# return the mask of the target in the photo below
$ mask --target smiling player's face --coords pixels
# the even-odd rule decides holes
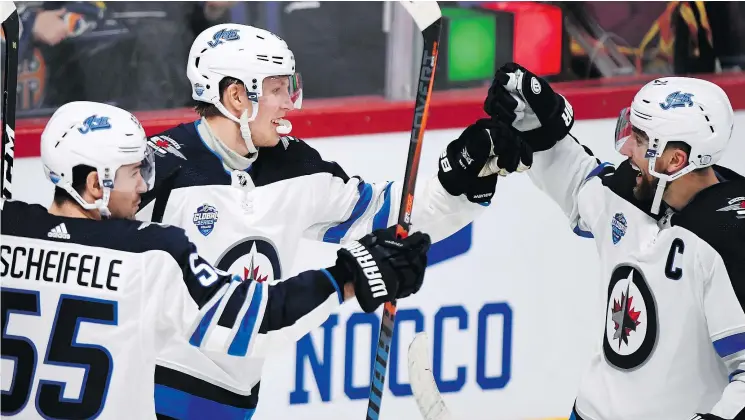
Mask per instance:
[[[289,87],[290,82],[287,76],[280,77],[269,77],[264,79],[263,84],[263,92],[258,102],[259,107],[255,120],[250,123],[251,134],[254,144],[259,147],[271,147],[276,145],[279,141],[280,135],[277,133],[278,121],[284,118],[288,112],[292,110],[294,106],[291,97]]]

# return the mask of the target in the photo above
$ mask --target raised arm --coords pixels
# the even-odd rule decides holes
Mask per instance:
[[[437,159],[438,174],[417,182],[412,220],[412,230],[428,233],[434,242],[446,238],[464,227],[478,216],[492,200],[500,170],[502,174],[527,169],[532,161],[531,151],[506,125],[486,119],[478,121],[464,130],[460,136],[451,142]],[[335,165],[335,171],[323,182],[316,183],[314,196],[324,198],[316,201],[311,209],[315,223],[306,230],[306,237],[333,243],[345,242],[359,237],[374,230],[395,225],[397,221],[402,190],[402,182],[365,183],[360,177],[350,177],[335,163],[327,163]]]
[[[516,63],[509,63],[500,68],[496,74],[484,105],[485,111],[495,119],[511,125],[530,146],[535,153],[532,167],[528,174],[534,184],[558,204],[567,217],[574,232],[581,236],[591,237],[592,220],[596,217],[592,208],[578,206],[580,193],[587,184],[602,186],[601,182],[591,182],[598,178],[604,178],[612,174],[615,169],[610,165],[599,161],[590,151],[569,134],[574,122],[573,108],[563,96],[555,92],[547,82]],[[601,199],[605,194],[595,192],[594,197]]]

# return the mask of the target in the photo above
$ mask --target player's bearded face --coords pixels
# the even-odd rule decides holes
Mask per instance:
[[[258,112],[255,120],[250,123],[251,135],[255,145],[261,147],[271,147],[276,145],[279,141],[279,135],[277,132],[278,120],[283,119],[289,111],[293,110],[293,102],[290,95],[289,88],[290,81],[288,77],[269,77],[264,79],[262,94],[258,102]]]
[[[649,174],[647,168],[649,167],[643,167],[645,168],[642,172],[642,174],[637,176],[637,183],[633,190],[635,198],[639,199],[644,201],[653,199],[655,194],[659,179]]]
[[[115,176],[114,188],[111,190],[111,194],[109,199],[108,208],[113,218],[120,219],[134,219],[136,214],[139,209],[141,194],[147,191],[147,184],[142,174],[141,167],[141,163],[122,166],[118,169]]]
[[[645,157],[648,146],[648,138],[643,132],[629,127],[628,137],[619,148],[619,152],[628,157],[632,167],[637,170],[636,183],[633,192],[636,199],[643,200],[649,200],[653,199],[659,179],[653,176],[649,172],[649,160]]]

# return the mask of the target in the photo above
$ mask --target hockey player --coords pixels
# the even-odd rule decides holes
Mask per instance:
[[[396,223],[402,188],[400,182],[367,183],[358,177],[349,177],[337,163],[324,161],[318,152],[301,140],[288,136],[292,125],[285,118],[288,112],[301,106],[302,92],[292,53],[284,41],[267,31],[243,25],[227,24],[210,28],[195,38],[186,67],[200,119],[192,123],[182,124],[149,139],[156,151],[157,184],[174,186],[167,201],[160,196],[137,216],[148,221],[153,213],[164,222],[184,228],[208,261],[220,269],[243,273],[246,278],[268,281],[282,279],[292,266],[300,237],[332,243],[343,243]],[[493,195],[499,167],[508,172],[517,170],[521,161],[529,167],[531,153],[507,127],[485,119],[466,129],[461,136],[450,144],[440,158],[438,176],[419,181],[412,220],[414,229],[429,233],[435,242],[457,232],[483,211]],[[239,381],[221,374],[210,361],[185,342],[175,342],[161,355],[156,372],[156,406],[159,414],[180,418],[207,419],[209,411],[220,410],[233,413],[225,419],[250,417],[258,401],[258,377],[246,375]],[[321,324],[340,303],[331,297],[323,307],[283,329],[282,337],[258,337],[266,341],[264,354],[274,354],[288,347]]]
[[[616,127],[616,149],[629,158],[617,167],[602,163],[569,134],[573,121],[572,107],[542,79],[511,62],[497,72],[484,108],[492,116],[513,126],[537,152],[529,174],[534,183],[561,207],[577,235],[595,239],[602,266],[603,313],[595,314],[605,319],[604,331],[598,331],[598,348],[581,383],[571,419],[618,420],[740,419],[745,417],[745,287],[745,178],[717,164],[725,152],[733,130],[733,111],[726,93],[714,83],[693,78],[671,77],[651,81],[636,94],[630,107],[622,111]]]
[[[132,220],[141,194],[152,185],[152,158],[144,131],[136,118],[124,110],[103,104],[76,102],[57,109],[42,134],[41,157],[47,177],[57,186],[54,201],[49,209],[16,201],[2,202],[1,278],[2,282],[2,358],[13,362],[12,369],[3,370],[2,416],[31,419],[155,419],[153,380],[156,355],[171,337],[180,336],[227,375],[238,377],[247,375],[261,344],[255,341],[256,334],[269,334],[297,321],[327,300],[356,297],[361,306],[370,312],[392,297],[403,298],[420,290],[430,241],[426,234],[417,233],[398,241],[392,229],[376,231],[340,251],[335,265],[326,269],[306,271],[277,284],[231,276],[205,262],[180,228]],[[221,411],[213,411],[210,418],[226,418]]]

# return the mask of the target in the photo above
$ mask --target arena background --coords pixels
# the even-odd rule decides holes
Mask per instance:
[[[189,107],[188,83],[183,77],[183,47],[188,50],[194,31],[225,20],[255,24],[276,30],[295,50],[307,91],[303,109],[291,114],[295,135],[309,141],[326,159],[338,161],[350,174],[359,174],[367,181],[402,180],[414,103],[391,87],[390,65],[406,62],[406,56],[389,57],[389,34],[396,31],[395,18],[386,28],[386,7],[383,3],[313,2],[275,2],[237,3],[212,20],[207,3],[96,3],[70,3],[64,19],[75,34],[52,46],[29,39],[23,79],[22,116],[17,125],[15,198],[48,205],[53,187],[44,178],[39,159],[39,136],[50,112],[66,100],[83,99],[108,101],[135,109],[150,135],[196,117]],[[482,218],[436,246],[423,292],[401,303],[382,415],[385,419],[414,419],[419,417],[407,380],[405,351],[415,331],[429,332],[438,384],[455,416],[466,419],[532,419],[568,416],[583,367],[594,350],[605,318],[595,247],[591,241],[574,236],[558,207],[538,191],[524,174],[500,180],[494,201]],[[459,46],[443,53],[423,151],[420,177],[435,174],[437,155],[466,125],[481,117],[485,86],[498,63],[512,59],[529,60],[534,56],[549,58],[533,62],[573,104],[578,122],[572,132],[603,160],[618,162],[622,159],[612,148],[614,118],[644,83],[659,75],[692,74],[717,82],[729,95],[736,110],[735,131],[723,164],[745,174],[745,78],[739,70],[740,25],[722,18],[739,11],[740,5],[722,1],[724,11],[700,2],[658,2],[645,9],[621,2],[581,2],[586,16],[614,34],[601,39],[615,40],[634,68],[614,67],[621,74],[605,75],[592,62],[609,43],[578,42],[567,34],[571,18],[584,15],[559,3],[514,2],[524,9],[502,3],[448,2],[448,42]],[[366,407],[371,352],[381,314],[363,314],[353,302],[298,344],[295,350],[278,356],[267,364],[257,419],[345,419],[361,416]],[[331,263],[336,249],[333,245],[303,242],[294,272]],[[542,38],[530,39],[519,29],[540,18],[548,29]],[[29,3],[27,11],[56,10],[61,3]],[[685,38],[687,49],[676,52],[675,41]],[[75,396],[81,384],[70,384],[66,391]],[[710,12],[704,25],[701,10]],[[580,44],[599,47],[586,51]]]

